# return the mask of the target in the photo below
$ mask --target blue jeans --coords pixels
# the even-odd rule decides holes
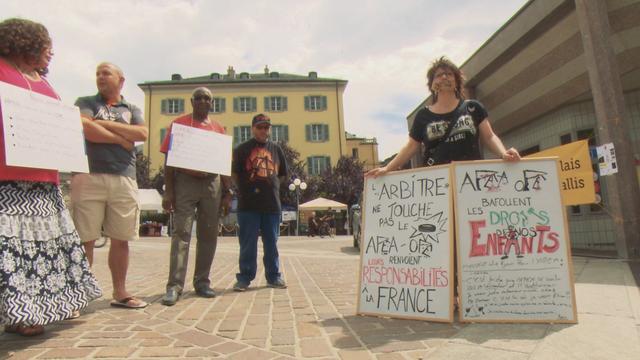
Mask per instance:
[[[264,213],[248,211],[239,211],[237,215],[239,228],[238,235],[240,248],[239,263],[239,268],[240,272],[236,274],[238,282],[248,284],[255,279],[257,268],[257,244],[259,232],[261,232],[263,245],[263,261],[265,269],[265,275],[267,282],[271,283],[277,281],[281,275],[279,271],[279,256],[277,248],[277,241],[279,233],[279,226],[281,219],[281,214]]]

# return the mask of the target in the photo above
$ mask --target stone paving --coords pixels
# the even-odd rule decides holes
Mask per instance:
[[[110,307],[111,282],[106,260],[108,247],[96,250],[94,270],[106,295],[92,303],[79,318],[47,326],[45,336],[25,338],[12,334],[0,333],[0,359],[151,359],[198,359],[217,358],[240,359],[460,359],[468,358],[481,359],[637,359],[640,352],[640,295],[626,263],[620,261],[573,258],[580,324],[574,325],[520,324],[445,324],[420,321],[356,316],[356,294],[359,254],[351,245],[350,237],[325,238],[281,237],[280,244],[282,271],[288,285],[287,289],[266,288],[260,264],[257,279],[246,292],[238,293],[231,290],[237,269],[238,246],[235,237],[220,238],[211,276],[213,286],[219,294],[214,300],[196,297],[189,282],[180,301],[173,308],[160,305],[168,272],[169,238],[144,238],[132,244],[128,286],[131,291],[152,304],[144,310],[130,310]],[[194,249],[192,245],[188,275],[192,274]]]

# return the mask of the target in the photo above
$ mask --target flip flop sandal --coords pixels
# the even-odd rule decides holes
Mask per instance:
[[[80,311],[78,310],[75,311],[74,310],[70,316],[65,319],[69,320],[76,319],[80,317]]]
[[[141,300],[134,296],[130,296],[120,300],[113,300],[110,304],[111,306],[132,309],[139,309],[147,307],[149,305],[145,301]]]

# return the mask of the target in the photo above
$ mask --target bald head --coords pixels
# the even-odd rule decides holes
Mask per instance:
[[[212,93],[208,88],[204,87],[199,87],[193,90],[191,98],[193,99],[198,95],[205,95],[209,97],[210,98],[212,98]]]
[[[115,64],[108,62],[102,62],[97,66],[96,73],[96,84],[101,95],[106,99],[117,101],[120,101],[120,93],[125,79],[122,70]]]

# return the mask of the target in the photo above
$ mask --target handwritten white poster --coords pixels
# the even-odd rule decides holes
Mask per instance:
[[[575,296],[571,267],[570,244],[564,208],[561,203],[558,162],[556,158],[540,158],[512,163],[497,161],[482,161],[454,163],[456,227],[460,292],[460,320],[464,322],[577,322]]]
[[[396,172],[374,179],[366,179],[365,185],[363,211],[363,231],[361,247],[361,260],[359,284],[358,313],[446,322],[453,322],[452,294],[454,277],[452,270],[453,251],[452,236],[453,223],[451,205],[449,166],[418,169]]]
[[[88,162],[86,154],[84,138],[79,109],[75,106],[67,105],[56,99],[2,82],[0,82],[0,104],[2,111],[6,159],[7,165],[33,168],[52,169],[63,171],[88,172]]]
[[[174,167],[196,170],[210,173],[231,176],[232,144],[232,137],[230,136],[174,123],[172,126],[170,144],[167,160],[167,165]]]

